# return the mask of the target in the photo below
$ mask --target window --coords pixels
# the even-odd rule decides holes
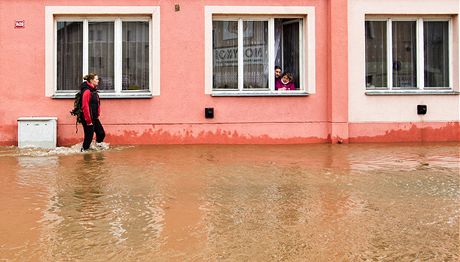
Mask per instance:
[[[274,67],[269,64],[280,66],[285,72],[289,72],[296,77],[293,80],[296,90],[300,90],[301,82],[299,78],[301,70],[299,61],[301,52],[302,32],[303,18],[272,18],[265,20],[257,21],[250,18],[246,19],[240,19],[233,21],[226,19],[213,21],[213,90],[275,90],[274,82],[269,81],[269,77],[276,77],[272,74]],[[269,51],[269,45],[273,46],[271,54]],[[242,78],[238,77],[241,72],[238,71],[242,68]],[[275,36],[269,42],[269,35]],[[241,58],[238,53],[242,53]],[[238,30],[241,26],[242,30]],[[268,26],[272,24],[275,26]]]
[[[100,81],[99,90],[103,92],[145,91],[149,91],[149,52],[150,48],[149,33],[149,20],[124,21],[122,17],[111,21],[100,21],[89,19],[85,19],[81,21],[70,21],[63,19],[57,19],[57,37],[56,41],[57,51],[57,91],[77,90],[83,74],[94,71],[99,75]],[[115,60],[116,53],[121,56],[122,60]],[[121,67],[121,69],[117,74],[115,69]],[[116,41],[115,34],[121,35]]]
[[[365,78],[367,90],[431,90],[452,89],[450,67],[450,19],[438,19],[418,18],[414,19],[400,18],[392,18],[388,19],[365,19],[365,44],[366,74]]]
[[[284,14],[279,14],[280,9],[268,7],[206,7],[206,20],[208,24],[206,32],[206,93],[214,95],[291,95],[313,93],[315,80],[314,75],[314,8],[286,8]],[[275,84],[275,66],[280,66],[283,72],[289,72],[293,77],[291,81],[295,87],[291,90],[277,90],[279,86]]]
[[[99,88],[102,97],[150,97],[154,95],[159,95],[159,46],[159,8],[151,7],[106,7],[102,8],[68,7],[47,7],[47,20],[46,25],[47,39],[46,64],[47,70],[46,74],[47,80],[46,94],[55,98],[64,97],[71,97],[78,89],[84,75],[91,72],[97,73],[100,79]],[[88,10],[104,10],[97,13],[88,13]],[[47,37],[51,35],[55,35],[51,41]]]

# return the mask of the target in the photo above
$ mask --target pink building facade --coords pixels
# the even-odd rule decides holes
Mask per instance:
[[[37,1],[25,0],[0,0],[0,71],[3,81],[0,103],[0,145],[18,145],[18,117],[57,117],[57,145],[69,145],[81,142],[84,130],[75,133],[75,119],[68,113],[73,107],[73,97],[84,74],[95,71],[103,79],[100,88],[102,121],[107,134],[106,141],[112,144],[266,144],[433,141],[460,141],[460,101],[459,90],[460,32],[459,19],[460,5],[458,0],[297,0],[281,1],[263,0],[202,1],[52,0]],[[295,90],[275,90],[274,66],[278,66],[294,75]]]

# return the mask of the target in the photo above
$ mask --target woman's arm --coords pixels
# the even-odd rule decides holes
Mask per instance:
[[[89,103],[91,97],[91,93],[88,89],[84,91],[82,97],[82,109],[84,118],[87,124],[90,125],[92,124],[92,120],[90,112]]]

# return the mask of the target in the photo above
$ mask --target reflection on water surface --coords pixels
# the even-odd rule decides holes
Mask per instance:
[[[0,147],[0,233],[0,259],[15,260],[138,260],[155,258],[166,260],[248,260],[371,261],[459,261],[459,223],[460,211],[459,154],[460,145],[456,143],[435,144],[298,145],[194,146],[157,146],[115,147],[102,151],[78,154],[78,150],[60,148],[51,152],[35,149],[21,150],[14,147]]]

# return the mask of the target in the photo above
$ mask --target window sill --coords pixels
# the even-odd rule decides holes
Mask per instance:
[[[98,97],[105,99],[144,99],[153,98],[153,97],[152,93],[148,92],[138,93],[117,93],[119,94],[112,93],[108,93],[100,92]],[[76,92],[74,93],[56,93],[50,98],[57,99],[74,99],[75,97]]]
[[[383,96],[402,95],[460,95],[460,91],[448,90],[370,90],[365,92],[365,95],[372,96]]]
[[[216,97],[270,97],[291,96],[309,96],[309,93],[308,93],[304,91],[247,91],[243,92],[237,91],[214,91],[211,95],[211,96]]]

